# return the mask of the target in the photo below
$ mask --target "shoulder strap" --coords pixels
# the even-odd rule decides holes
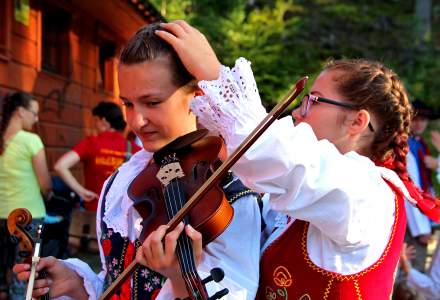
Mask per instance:
[[[117,169],[110,177],[104,189],[104,191],[102,199],[100,214],[101,214],[101,229],[103,232],[106,228],[106,226],[103,220],[105,209],[106,198],[110,188],[112,185],[119,171]]]

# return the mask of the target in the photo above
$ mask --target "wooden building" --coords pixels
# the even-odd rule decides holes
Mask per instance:
[[[117,73],[117,57],[121,47],[140,26],[161,20],[161,16],[147,0],[0,0],[0,98],[9,92],[18,91],[31,92],[40,102],[40,121],[36,128],[47,149],[48,163],[51,170],[55,160],[87,134],[91,134],[92,121],[91,108],[102,100],[118,101]],[[83,173],[77,168],[74,173],[81,177]]]

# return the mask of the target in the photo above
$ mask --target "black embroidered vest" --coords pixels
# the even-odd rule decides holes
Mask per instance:
[[[101,233],[100,241],[105,257],[105,264],[107,270],[104,283],[104,290],[108,288],[112,283],[134,259],[136,250],[141,244],[137,239],[133,245],[127,237],[122,237],[120,233],[115,233],[112,228],[108,228],[103,220],[105,209],[106,196],[118,172],[115,172],[109,180],[105,188],[101,208]],[[160,274],[140,265],[132,275],[132,283],[129,279],[111,299],[114,300],[120,299],[121,300],[129,299],[138,300],[144,300],[155,299],[166,279]],[[253,195],[257,196],[257,194],[243,185],[240,181],[230,173],[222,181],[223,190],[230,205],[242,197],[248,195]]]

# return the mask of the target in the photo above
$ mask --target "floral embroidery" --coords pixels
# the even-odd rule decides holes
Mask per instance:
[[[143,269],[141,272],[141,276],[145,278],[147,278],[149,274],[150,273],[148,269]]]
[[[112,266],[116,266],[118,264],[118,260],[115,258],[114,257],[111,263]]]
[[[274,270],[273,275],[273,280],[276,286],[280,287],[275,291],[270,287],[266,287],[266,299],[269,300],[274,300],[278,298],[279,295],[282,299],[288,299],[288,294],[287,287],[291,286],[293,281],[290,273],[286,267],[282,266],[279,266]],[[301,300],[305,300],[308,298],[305,298]]]
[[[147,292],[151,292],[153,289],[153,288],[149,282],[148,282],[144,284],[144,290],[149,291]]]
[[[275,284],[280,287],[290,287],[292,283],[292,280],[291,275],[287,268],[286,268],[283,266],[278,266],[274,271],[273,273],[274,281]]]
[[[276,294],[277,293],[273,291],[270,287],[266,287],[266,299],[269,300],[275,300],[277,298]]]
[[[157,285],[160,284],[160,279],[159,278],[155,276],[155,278],[154,276],[152,280],[153,282],[153,283]]]

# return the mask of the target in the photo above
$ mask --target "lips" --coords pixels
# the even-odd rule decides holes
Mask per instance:
[[[142,132],[139,134],[142,139],[147,139],[145,140],[151,139],[158,133],[155,131],[145,131],[147,132]]]

